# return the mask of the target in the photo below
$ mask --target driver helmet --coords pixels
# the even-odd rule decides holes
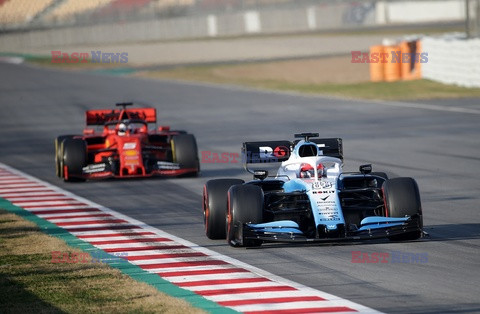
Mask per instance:
[[[300,178],[313,178],[315,174],[314,173],[314,169],[311,165],[307,163],[303,163],[300,168]],[[318,177],[320,178],[326,175],[326,170],[323,164],[321,163],[317,165],[317,169]]]
[[[120,123],[118,127],[118,135],[122,136],[126,135],[127,129],[127,125],[124,123]]]

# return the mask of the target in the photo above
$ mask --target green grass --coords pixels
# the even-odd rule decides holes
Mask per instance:
[[[313,85],[291,84],[284,84],[276,82],[266,84],[265,87],[269,86],[274,89],[281,90],[287,90],[308,93],[320,94],[367,99],[400,100],[432,99],[447,98],[476,97],[480,97],[480,88],[465,88],[452,85],[447,85],[429,80],[423,79],[421,80],[392,82],[367,82],[351,84],[329,84]]]
[[[175,79],[182,80],[199,81],[223,84],[232,84],[263,89],[285,91],[289,91],[312,94],[319,94],[352,98],[371,99],[394,100],[434,99],[445,98],[480,97],[480,88],[466,88],[453,85],[448,85],[424,79],[411,81],[383,82],[366,82],[342,84],[325,83],[319,84],[292,83],[279,80],[259,80],[254,77],[246,78],[244,77],[240,78],[221,76],[217,75],[217,69],[232,67],[242,67],[242,65],[220,65],[218,66],[203,66],[179,67],[174,69],[159,71],[151,71],[139,73],[137,75],[153,78]],[[281,66],[282,62],[278,62],[278,66]]]

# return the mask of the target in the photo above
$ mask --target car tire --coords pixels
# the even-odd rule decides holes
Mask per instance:
[[[418,221],[420,229],[424,228],[423,227],[422,209],[419,190],[416,182],[413,178],[405,177],[396,178],[385,181],[383,188],[384,198],[385,202],[386,214],[389,217],[398,217],[402,218],[406,216],[411,216],[418,215]],[[418,231],[416,231],[389,237],[389,239],[395,241],[414,240],[420,238],[422,234],[421,230]]]
[[[209,180],[204,186],[203,193],[203,203],[204,223],[206,236],[210,239],[216,240],[217,239],[226,239],[226,228],[227,206],[227,194],[230,187],[234,185],[240,185],[244,183],[244,181],[239,179],[217,179],[213,180]]]
[[[66,139],[70,139],[74,137],[74,135],[61,135],[63,136],[59,136],[54,140],[55,154],[55,173],[57,177],[62,178],[63,178],[63,157],[61,149],[62,142]]]
[[[83,178],[83,173],[82,169],[87,165],[87,146],[85,141],[81,139],[77,139],[67,138],[62,141],[61,149],[63,165],[62,169],[67,168],[67,173],[63,173],[63,177],[66,182],[74,182],[85,181],[85,178]]]
[[[182,169],[188,168],[195,169],[186,176],[197,176],[200,170],[200,162],[199,162],[197,145],[195,137],[191,134],[180,134],[172,137],[171,141],[172,151],[172,158],[174,163],[178,163]]]
[[[228,192],[227,234],[227,242],[234,247],[248,247],[261,246],[262,240],[244,239],[243,232],[243,225],[246,223],[261,223],[263,220],[264,195],[262,190],[259,186],[253,185],[235,185],[230,188]]]

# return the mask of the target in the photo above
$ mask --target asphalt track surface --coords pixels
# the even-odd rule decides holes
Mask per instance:
[[[288,279],[388,313],[480,313],[480,260],[480,205],[480,107],[443,102],[423,105],[386,102],[369,102],[268,92],[232,87],[115,77],[41,69],[22,65],[0,64],[0,161],[36,177],[172,234]],[[153,105],[159,110],[160,122],[195,134],[201,151],[238,153],[242,141],[292,139],[293,133],[304,131],[319,131],[323,137],[342,137],[344,141],[345,170],[355,170],[361,163],[372,162],[376,171],[385,171],[392,176],[413,176],[418,182],[422,197],[425,229],[430,235],[429,239],[405,243],[392,243],[387,241],[313,246],[291,245],[265,245],[258,249],[233,249],[223,241],[211,241],[204,236],[201,203],[202,186],[208,179],[224,177],[249,178],[238,163],[218,164],[203,163],[201,176],[197,178],[99,181],[68,185],[54,176],[53,140],[57,135],[78,133],[83,129],[85,109],[110,108],[114,102],[136,100]],[[352,251],[427,254],[427,263],[352,263]]]

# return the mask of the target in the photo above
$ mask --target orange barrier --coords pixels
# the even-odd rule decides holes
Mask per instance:
[[[401,63],[398,61],[401,61],[401,56],[400,46],[386,46],[384,50],[388,55],[387,58],[387,62],[384,66],[384,80],[388,82],[395,81],[401,79]],[[396,59],[394,54],[400,57]]]
[[[385,64],[380,61],[378,62],[370,62],[369,65],[370,79],[372,82],[376,82],[383,81],[384,79],[384,65]],[[371,46],[370,49],[370,56],[372,56],[376,54],[379,56],[384,52],[384,46],[380,45],[375,45],[377,46]]]
[[[421,45],[421,41],[417,40],[418,41],[410,41],[412,42],[403,41],[400,45],[402,54],[408,54],[411,56],[405,60],[402,60],[401,69],[401,74],[402,80],[413,80],[421,78],[421,65],[420,61]]]
[[[404,41],[397,45],[381,45],[371,46],[369,52],[371,61],[369,65],[370,75],[370,80],[373,82],[385,81],[390,82],[400,80],[413,80],[421,78],[421,65],[420,61],[421,47],[421,40],[408,42]],[[382,56],[383,53],[384,58],[380,57],[377,62],[373,62],[373,56]],[[385,62],[382,62],[382,58]]]

